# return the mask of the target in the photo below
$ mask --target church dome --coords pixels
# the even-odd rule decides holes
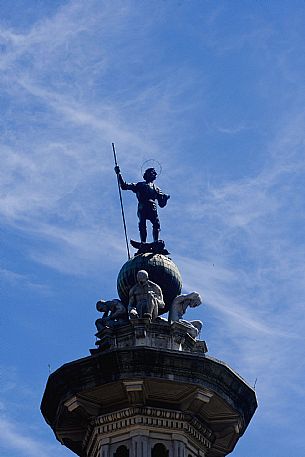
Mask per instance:
[[[161,287],[166,307],[162,310],[162,314],[168,311],[170,305],[175,297],[181,293],[182,283],[180,272],[174,262],[165,255],[159,254],[146,253],[134,256],[123,265],[118,275],[117,282],[117,288],[120,299],[126,306],[128,303],[129,295],[129,291],[136,283],[136,275],[139,270],[147,270],[149,277],[149,279]]]

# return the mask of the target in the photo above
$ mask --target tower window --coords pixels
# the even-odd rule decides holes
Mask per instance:
[[[114,457],[129,457],[129,451],[126,446],[122,445],[116,450],[116,451],[114,455]]]
[[[151,457],[168,457],[169,453],[169,452],[163,444],[159,443],[158,442],[153,448],[152,452]]]

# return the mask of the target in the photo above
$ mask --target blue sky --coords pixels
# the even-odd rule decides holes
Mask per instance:
[[[305,114],[304,102],[305,54],[305,3],[300,0],[213,1],[197,0],[118,1],[0,0],[0,299],[1,303],[0,394],[0,453],[2,457],[61,457],[73,455],[56,441],[38,410],[48,373],[68,361],[88,355],[94,341],[95,301],[116,297],[116,276],[126,257],[111,147],[114,140],[125,180],[139,181],[142,162],[152,158],[162,163],[162,173],[157,182],[171,197],[168,206],[160,212],[162,236],[181,272],[186,292],[199,291],[205,303],[190,315],[204,320],[204,335],[211,356],[225,361],[255,388],[260,405],[248,429],[233,452],[234,457],[303,457],[305,452],[304,423],[305,246],[304,242]],[[129,236],[137,238],[136,202],[133,194],[123,193]]]

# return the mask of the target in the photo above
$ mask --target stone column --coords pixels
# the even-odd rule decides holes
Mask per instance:
[[[173,457],[186,457],[186,448],[185,443],[179,440],[175,439],[173,444],[174,452]]]
[[[100,448],[100,452],[99,456],[102,457],[110,457],[110,448],[109,444],[102,444]]]
[[[132,438],[132,453],[131,457],[148,457],[149,455],[149,446],[148,437],[144,436],[135,436],[133,437]]]

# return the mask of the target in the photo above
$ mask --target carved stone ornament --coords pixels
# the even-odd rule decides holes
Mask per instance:
[[[97,319],[95,323],[96,327],[99,332],[106,328],[112,328],[123,324],[127,322],[128,320],[126,307],[122,304],[121,300],[116,299],[106,301],[104,300],[99,300],[96,304],[96,309],[100,312],[104,313],[102,318]]]
[[[140,270],[137,274],[137,283],[130,289],[129,294],[129,301],[128,310],[130,319],[139,318],[148,318],[153,320],[157,319],[159,312],[159,308],[164,308],[165,306],[163,299],[162,289],[155,283],[148,279],[148,273],[144,270]]]
[[[202,328],[202,322],[198,320],[187,321],[182,319],[188,307],[193,308],[199,306],[202,302],[200,295],[196,292],[192,292],[188,294],[183,294],[176,297],[173,301],[170,309],[169,318],[170,322],[179,322],[187,327],[189,330],[190,335],[196,339]]]

